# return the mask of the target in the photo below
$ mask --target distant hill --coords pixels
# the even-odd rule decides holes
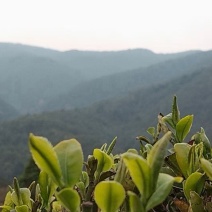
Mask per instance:
[[[142,87],[121,98],[116,98],[100,102],[95,104],[91,107],[66,111],[62,110],[57,112],[45,113],[38,115],[28,115],[12,121],[2,123],[0,126],[0,147],[1,151],[0,158],[0,166],[4,171],[1,175],[1,180],[10,179],[15,175],[21,173],[29,155],[27,143],[29,133],[32,132],[37,135],[41,135],[50,139],[54,144],[60,140],[75,137],[81,142],[85,155],[91,154],[91,150],[95,147],[99,147],[105,142],[109,143],[115,136],[118,136],[118,142],[115,150],[119,152],[130,147],[138,147],[138,143],[135,139],[135,137],[144,133],[148,126],[156,126],[157,120],[157,114],[160,112],[164,114],[170,113],[173,95],[177,93],[179,106],[181,111],[181,117],[188,114],[194,114],[194,118],[193,133],[197,131],[200,127],[204,127],[209,138],[212,139],[212,134],[211,130],[212,124],[211,110],[212,98],[211,90],[212,78],[212,65],[206,65],[200,68],[194,68],[194,72],[185,74],[185,75],[166,82],[159,85],[143,88]]]
[[[4,120],[12,119],[17,117],[19,115],[17,111],[12,106],[8,104],[3,100],[0,97],[0,122]]]
[[[196,53],[196,51],[191,51],[174,54],[157,54],[145,49],[137,49],[121,51],[109,52],[75,51],[75,50],[64,52],[41,48],[17,44],[4,43],[0,43],[0,98],[2,99],[11,105],[18,111],[23,114],[39,112],[43,110],[48,110],[48,108],[43,108],[44,105],[52,99],[65,94],[76,86],[81,85],[87,81],[101,77],[136,69],[142,67],[146,67],[167,60],[186,56],[187,55]]]
[[[149,66],[133,70],[115,74],[107,76],[92,80],[79,84],[70,90],[65,94],[58,96],[46,103],[43,110],[71,109],[76,108],[88,106],[92,104],[101,100],[105,100],[111,98],[124,96],[133,91],[139,88],[144,87],[142,88],[154,86],[165,83],[177,77],[194,72],[197,68],[203,68],[206,66],[212,65],[212,51],[207,52],[197,52],[193,54],[187,55],[184,57],[172,59]]]

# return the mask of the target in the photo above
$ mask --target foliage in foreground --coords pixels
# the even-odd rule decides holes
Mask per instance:
[[[165,116],[159,113],[157,128],[151,127],[146,131],[150,134],[151,138],[147,138],[143,136],[136,137],[140,142],[141,146],[140,150],[130,149],[126,152],[118,155],[113,155],[112,151],[116,142],[116,138],[112,141],[110,145],[105,144],[100,148],[93,149],[93,155],[89,156],[85,163],[80,143],[74,139],[62,141],[53,147],[51,143],[45,138],[30,134],[29,139],[29,148],[33,158],[40,170],[38,182],[34,182],[27,188],[20,188],[18,180],[14,178],[13,186],[6,195],[4,205],[1,207],[3,212],[12,211],[24,212],[31,211],[50,211],[95,212],[100,211],[104,212],[127,211],[133,212],[160,211],[191,211],[195,212],[212,210],[211,193],[212,195],[212,177],[211,146],[203,128],[190,139],[187,138],[191,128],[193,120],[193,115],[188,115],[181,118],[177,103],[176,96],[173,100],[172,112]]]

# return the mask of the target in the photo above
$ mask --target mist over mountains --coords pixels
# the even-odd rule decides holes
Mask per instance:
[[[121,73],[128,71],[131,76],[136,69],[138,73],[142,72],[142,68],[165,61],[170,59],[182,57],[186,55],[192,54],[195,52],[186,52],[175,54],[155,54],[149,50],[144,49],[140,49],[112,52],[106,52],[72,51],[63,52],[35,47],[15,44],[8,44],[2,43],[0,46],[0,98],[15,108],[20,114],[34,113],[51,110],[54,108],[54,102],[58,101],[57,97],[65,95],[69,96],[73,95],[78,96],[85,94],[84,89],[88,88],[80,88],[85,84],[93,84],[93,80],[95,79],[94,84],[106,80],[103,78],[117,73],[116,77],[122,77]],[[104,91],[109,85],[107,81],[105,86],[96,85],[100,90],[102,86]],[[68,108],[74,108],[85,102],[81,101],[77,105],[74,103]],[[126,83],[120,79],[118,83]],[[77,102],[80,100],[72,100],[72,102]],[[54,109],[60,109],[59,105]],[[117,80],[113,83],[117,84]],[[131,84],[135,84],[133,80]],[[61,105],[62,109],[65,105]],[[100,91],[100,96],[103,96]],[[87,103],[81,106],[88,105]],[[128,77],[126,72],[126,77]]]
[[[133,146],[138,147],[135,137],[144,133],[149,126],[155,126],[157,122],[157,113],[168,114],[171,110],[172,98],[176,93],[182,117],[188,114],[194,114],[193,134],[203,126],[208,137],[212,139],[212,119],[210,106],[212,102],[211,86],[212,82],[212,51],[190,51],[172,54],[157,54],[147,49],[134,49],[123,51],[108,52],[72,51],[63,52],[35,47],[1,43],[0,48],[0,147],[2,153],[0,157],[0,164],[5,173],[1,175],[0,181],[5,181],[22,172],[29,156],[27,141],[30,132],[46,137],[54,143],[64,139],[77,138],[81,143],[85,155],[91,154],[94,147],[99,147],[105,142],[110,142],[114,137],[118,136],[116,151],[119,152]]]

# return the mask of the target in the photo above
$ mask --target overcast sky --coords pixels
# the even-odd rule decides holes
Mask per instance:
[[[133,48],[147,48],[157,52],[174,52],[195,49],[207,50],[212,49],[212,0],[0,0],[0,42],[12,42],[39,46],[61,50],[79,49],[82,50],[117,50]]]

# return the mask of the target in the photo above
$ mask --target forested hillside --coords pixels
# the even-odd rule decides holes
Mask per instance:
[[[174,54],[155,54],[149,50],[141,49],[129,50],[123,51],[107,52],[73,51],[61,52],[53,50],[15,44],[0,43],[0,98],[12,106],[21,114],[34,113],[40,112],[44,110],[47,111],[50,109],[52,99],[54,99],[64,95],[85,83],[90,80],[99,78],[113,74],[138,69],[164,61],[177,58],[196,53],[196,51],[191,51]]]
[[[11,179],[13,176],[21,173],[29,155],[27,146],[28,134],[32,132],[37,135],[41,135],[49,138],[54,144],[60,140],[74,137],[78,139],[82,145],[85,155],[89,154],[91,150],[95,147],[101,146],[105,142],[110,142],[116,136],[118,136],[118,141],[115,152],[118,152],[129,147],[138,146],[138,141],[135,140],[135,137],[144,133],[148,126],[154,126],[157,122],[157,114],[160,112],[164,114],[170,112],[173,94],[177,94],[179,106],[181,111],[181,117],[190,113],[194,113],[194,125],[193,130],[197,131],[203,126],[210,140],[212,137],[211,128],[212,119],[210,115],[211,111],[210,107],[212,99],[211,93],[212,73],[212,65],[205,64],[200,68],[194,68],[194,72],[185,74],[185,75],[155,86],[138,89],[123,97],[115,98],[97,103],[88,108],[71,110],[67,111],[63,110],[57,112],[45,113],[38,115],[28,115],[12,121],[2,123],[0,126],[0,144],[1,152],[0,159],[1,167],[4,171],[1,175],[1,181]]]
[[[76,86],[64,95],[57,96],[45,105],[44,106],[45,110],[71,109],[75,108],[84,107],[96,102],[110,98],[124,96],[133,91],[140,88],[145,88],[165,83],[177,77],[194,72],[198,69],[208,66],[212,65],[212,50],[207,52],[200,52],[186,56],[181,58],[177,58],[146,67],[107,76],[85,82],[80,84]]]

